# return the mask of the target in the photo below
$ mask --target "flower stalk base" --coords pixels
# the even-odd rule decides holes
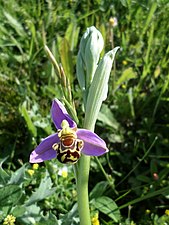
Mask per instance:
[[[89,206],[88,189],[89,170],[90,168],[90,157],[88,156],[82,155],[78,163],[78,167],[77,182],[77,192],[78,202],[78,206],[80,221],[80,225],[91,225],[90,213]]]

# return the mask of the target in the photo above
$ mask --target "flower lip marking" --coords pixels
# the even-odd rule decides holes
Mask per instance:
[[[62,163],[71,163],[73,164],[77,162],[80,157],[82,148],[84,147],[84,143],[82,140],[78,139],[77,138],[76,132],[75,129],[77,128],[70,128],[68,123],[67,120],[63,120],[61,125],[62,129],[58,131],[58,136],[61,142],[53,144],[52,148],[57,151],[57,159]]]

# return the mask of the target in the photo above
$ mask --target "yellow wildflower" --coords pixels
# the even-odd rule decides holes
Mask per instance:
[[[123,65],[127,65],[129,63],[125,60],[122,61]]]
[[[3,225],[14,225],[16,220],[16,219],[17,218],[12,215],[8,215],[4,220]]]
[[[96,213],[92,219],[92,225],[100,225],[100,223],[98,217],[98,213]]]
[[[169,216],[169,209],[166,209],[165,212],[166,215]]]
[[[68,175],[67,171],[62,171],[62,177],[66,178]]]
[[[34,165],[33,163],[33,170],[37,170],[39,168],[39,164],[35,163]]]
[[[146,210],[146,214],[150,214],[151,211],[148,209]]]
[[[124,89],[126,89],[127,85],[126,87],[126,84],[122,84],[121,88],[122,87]]]
[[[34,172],[34,170],[30,169],[27,170],[27,171],[30,176],[33,176]]]
[[[66,178],[68,175],[68,169],[65,165],[64,167],[60,168],[58,172],[58,174],[64,178]]]

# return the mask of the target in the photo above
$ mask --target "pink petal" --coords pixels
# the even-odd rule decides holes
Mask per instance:
[[[38,145],[34,151],[33,150],[30,156],[30,162],[32,163],[36,163],[43,162],[45,160],[49,160],[53,158],[56,158],[57,155],[55,150],[52,149],[52,145],[59,142],[58,134],[53,134],[47,137]]]
[[[58,129],[62,129],[61,126],[61,124],[63,120],[67,120],[69,124],[70,127],[73,128],[78,126],[76,124],[69,115],[63,104],[57,99],[56,99],[54,100],[53,101],[51,109],[51,113],[52,119],[54,123],[56,128]]]
[[[106,146],[106,143],[96,134],[91,131],[84,129],[78,129],[77,132],[77,137],[82,140],[84,141],[84,146],[82,150],[82,153],[86,155],[93,156],[99,156],[103,154],[104,154],[109,151]]]

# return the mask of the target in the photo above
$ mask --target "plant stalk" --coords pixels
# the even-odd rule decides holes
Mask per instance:
[[[89,206],[88,188],[89,173],[90,165],[90,156],[88,156],[82,155],[78,163],[78,167],[77,182],[77,190],[78,206],[80,221],[80,225],[91,225],[90,213]]]
[[[82,155],[78,163],[77,186],[77,187],[78,207],[80,220],[80,225],[91,225],[90,211],[89,206],[88,187],[89,176],[90,166],[90,156]],[[94,122],[88,124],[87,115],[85,115],[84,125],[84,129],[85,128],[89,130],[94,131]]]

